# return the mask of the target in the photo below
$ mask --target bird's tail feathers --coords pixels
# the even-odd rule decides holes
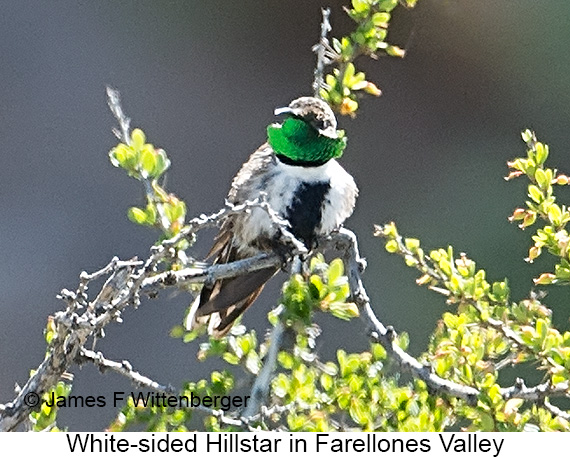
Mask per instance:
[[[275,266],[230,279],[218,281],[211,286],[205,285],[201,293],[192,304],[186,320],[186,328],[191,330],[208,323],[208,333],[217,338],[224,336],[231,328],[234,323],[249,307],[257,298],[263,289],[267,281],[279,270]]]

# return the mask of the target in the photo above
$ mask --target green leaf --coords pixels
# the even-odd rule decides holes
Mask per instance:
[[[170,161],[167,156],[165,151],[162,149],[158,149],[154,152],[156,152],[156,165],[152,177],[157,178],[161,176],[170,166]]]
[[[554,283],[556,279],[564,279],[564,276],[570,277],[570,274],[567,275],[562,275],[563,271],[558,270],[556,275],[555,275],[551,273],[544,273],[534,280],[534,284],[537,285],[547,285],[552,284]],[[561,276],[558,275],[560,274]]]
[[[121,143],[118,145],[109,152],[109,156],[112,164],[116,167],[123,167],[127,159],[128,147]]]
[[[378,343],[373,343],[371,346],[373,356],[375,360],[382,360],[386,359],[387,355],[386,351],[382,345]]]
[[[369,8],[368,2],[365,0],[352,0],[352,6],[354,10],[358,13],[361,13],[368,10]]]
[[[194,330],[195,331],[188,332],[183,335],[182,340],[184,343],[189,343],[193,341],[199,336],[199,332]]]
[[[463,365],[462,368],[463,375],[466,380],[468,383],[472,383],[473,379],[473,373],[470,365]]]
[[[537,186],[531,184],[528,188],[528,193],[531,198],[537,203],[540,203],[544,198],[543,194]]]
[[[409,334],[406,332],[402,332],[397,336],[397,340],[396,342],[401,349],[406,350],[408,350],[407,349],[409,345]]]
[[[536,152],[536,161],[538,165],[542,165],[546,160],[548,157],[549,152],[548,147],[549,146],[542,144],[544,143],[537,142],[535,146]]]
[[[130,207],[127,214],[129,219],[133,222],[142,225],[147,224],[147,213],[143,210],[137,207]]]
[[[319,276],[315,274],[310,276],[310,285],[312,286],[312,290],[315,293],[314,298],[319,299],[321,299],[325,297],[326,293],[326,286],[323,282],[320,276]]]
[[[536,331],[539,337],[541,344],[545,339],[547,335],[548,329],[548,325],[544,319],[539,318],[536,322]]]
[[[353,398],[351,401],[349,409],[349,413],[351,417],[357,424],[361,425],[365,425],[368,421],[368,415],[369,411],[365,404],[359,399]]]
[[[146,223],[150,225],[152,225],[156,223],[157,215],[157,211],[156,207],[154,203],[148,203],[145,210],[146,216]]]
[[[330,264],[328,274],[328,283],[331,284],[336,282],[344,273],[344,264],[342,260],[336,257]]]
[[[397,46],[396,46],[391,45],[387,46],[385,50],[388,55],[395,57],[399,57],[401,58],[405,56],[405,50]]]
[[[284,398],[288,393],[290,389],[290,381],[286,375],[280,372],[274,379],[272,384],[273,392],[276,396],[280,398]]]
[[[535,178],[539,187],[544,190],[545,189],[550,185],[550,181],[549,181],[545,172],[543,169],[537,169],[535,173]]]
[[[259,373],[261,366],[261,362],[258,355],[255,351],[250,351],[246,357],[245,366],[248,371],[254,375],[256,375]]]
[[[351,87],[352,81],[355,74],[355,67],[353,63],[349,63],[346,67],[343,77],[343,86]]]
[[[236,338],[237,344],[238,346],[241,350],[243,355],[247,355],[253,348],[253,345],[251,339],[247,336],[249,335],[243,335],[243,336]]]
[[[457,328],[459,320],[459,317],[451,313],[447,312],[443,314],[443,320],[445,324],[448,328],[453,329]]]
[[[450,262],[444,259],[441,259],[439,262],[439,267],[446,276],[450,277],[452,274],[452,268]]]
[[[227,352],[222,356],[225,361],[230,364],[235,365],[239,364],[240,358],[234,354]]]
[[[329,391],[333,387],[334,383],[333,377],[326,373],[322,373],[324,374],[321,374],[320,381],[321,385],[325,391]]]
[[[142,130],[137,128],[132,131],[131,136],[131,144],[132,148],[136,150],[140,150],[144,145],[146,141],[146,137],[143,131]]]
[[[385,249],[390,253],[395,253],[399,251],[399,246],[396,240],[389,240],[385,245]]]
[[[531,140],[533,136],[532,132],[528,129],[521,133],[522,138],[525,143],[527,143]]]
[[[535,211],[527,211],[526,215],[524,216],[523,221],[519,226],[523,228],[533,225],[536,222],[537,214]]]
[[[173,338],[180,338],[185,334],[185,330],[183,326],[181,325],[177,325],[172,328],[170,332],[170,336]]]
[[[281,351],[278,355],[278,360],[282,367],[289,370],[293,368],[294,364],[294,359],[292,355],[287,352],[283,351]]]
[[[394,9],[398,4],[398,0],[381,0],[378,4],[378,8],[379,10],[388,12]]]
[[[420,246],[420,242],[418,239],[412,238],[406,238],[404,241],[406,248],[412,252],[413,253],[415,253]]]
[[[152,146],[148,147],[145,146],[141,152],[140,163],[142,167],[143,175],[152,176],[155,169],[157,165],[157,157]]]
[[[554,203],[548,207],[548,217],[552,224],[556,226],[560,224],[561,222],[562,217],[562,213],[561,209],[558,205]]]
[[[168,219],[171,223],[175,222],[180,219],[183,219],[186,213],[186,207],[184,202],[180,200],[175,199],[175,201],[164,205],[164,210],[166,215]]]
[[[482,412],[480,415],[481,427],[481,431],[492,431],[494,428],[494,421],[491,415],[487,413]]]
[[[355,317],[359,317],[359,311],[357,305],[353,303],[334,302],[329,305],[330,312],[334,316],[343,320],[349,320]]]
[[[373,14],[372,19],[374,26],[379,27],[387,27],[388,24],[390,20],[390,14],[386,12],[379,12]]]

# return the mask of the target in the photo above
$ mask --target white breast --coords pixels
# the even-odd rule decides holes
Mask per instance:
[[[278,162],[268,176],[258,179],[258,184],[250,198],[254,199],[259,196],[260,192],[266,192],[269,205],[282,217],[285,217],[287,209],[291,205],[296,190],[301,183],[329,182],[331,188],[325,197],[324,208],[321,223],[317,229],[318,233],[325,234],[339,227],[352,212],[358,191],[353,179],[336,160],[330,160],[324,165],[317,167],[303,167],[293,166]],[[240,226],[234,234],[240,238],[237,244],[242,245],[249,245],[257,238],[263,235],[269,237],[275,236],[276,230],[265,210],[258,208],[254,208],[249,215],[240,221]]]

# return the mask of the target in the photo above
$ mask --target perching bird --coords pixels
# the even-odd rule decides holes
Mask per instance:
[[[255,200],[264,191],[268,205],[290,224],[290,231],[310,249],[314,247],[317,236],[327,234],[338,228],[352,214],[358,190],[351,175],[347,173],[335,159],[341,156],[346,145],[345,133],[337,130],[337,121],[331,108],[322,100],[311,97],[301,97],[291,102],[289,106],[275,110],[275,115],[286,115],[282,124],[274,123],[267,127],[268,141],[253,153],[234,178],[227,198],[230,203],[237,204]],[[201,292],[192,305],[187,320],[187,328],[193,328],[209,321],[208,330],[214,337],[221,337],[228,332],[236,319],[243,314],[259,295],[267,281],[278,271],[278,267],[271,267],[234,278],[219,280],[212,284],[205,284]],[[273,250],[278,236],[278,229],[263,208],[254,208],[248,213],[242,213],[230,216],[223,223],[208,257],[215,256],[215,264],[230,262]]]

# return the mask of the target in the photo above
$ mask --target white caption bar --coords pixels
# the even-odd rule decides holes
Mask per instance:
[[[302,433],[257,432],[235,433],[85,433],[0,433],[0,447],[5,455],[22,455],[31,454],[57,457],[95,453],[105,455],[119,454],[130,455],[168,454],[177,455],[208,455],[212,457],[243,454],[267,456],[289,454],[293,455],[350,456],[392,455],[403,456],[461,456],[516,457],[542,452],[546,449],[567,449],[570,436],[563,434],[515,433]]]

